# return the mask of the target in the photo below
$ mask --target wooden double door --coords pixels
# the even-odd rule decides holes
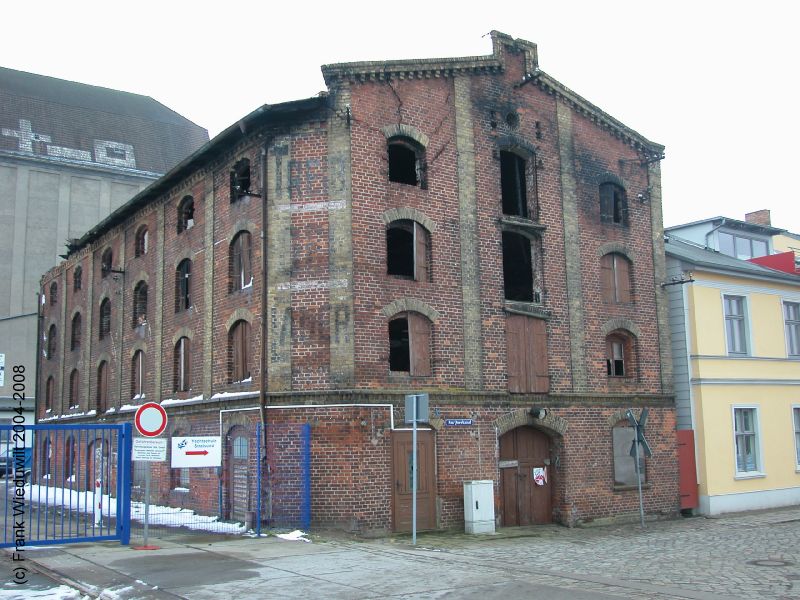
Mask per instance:
[[[524,426],[512,430],[500,437],[501,511],[502,526],[517,526],[552,523],[552,507],[553,471],[550,465],[550,439],[546,434],[531,427]]]
[[[392,459],[393,508],[392,512],[393,530],[397,532],[410,532],[412,528],[412,479],[413,475],[412,464],[412,431],[392,431],[393,461]],[[418,440],[417,447],[418,455],[417,508],[417,530],[427,530],[436,528],[436,514],[435,509],[436,489],[434,442],[433,432],[429,430],[418,430]]]

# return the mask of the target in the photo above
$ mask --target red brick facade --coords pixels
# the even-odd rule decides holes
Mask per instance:
[[[611,429],[629,408],[652,407],[648,435],[655,456],[647,461],[646,512],[672,514],[678,509],[674,414],[662,293],[660,190],[657,161],[662,150],[537,70],[535,45],[494,32],[492,56],[436,62],[332,65],[324,67],[328,96],[257,110],[83,238],[71,257],[43,277],[42,290],[57,280],[59,297],[42,304],[42,331],[56,323],[60,353],[40,362],[40,386],[53,376],[57,398],[53,413],[38,412],[40,420],[128,419],[124,407],[142,402],[132,394],[135,352],[143,351],[143,399],[167,402],[173,433],[229,436],[228,417],[235,415],[239,426],[252,428],[260,419],[258,389],[266,383],[269,424],[287,426],[311,423],[312,522],[361,530],[390,530],[393,506],[391,405],[399,428],[405,393],[428,390],[435,415],[436,527],[456,527],[463,523],[463,480],[494,479],[499,513],[503,509],[498,438],[515,427],[532,427],[548,434],[553,519],[567,524],[636,511],[637,493],[615,486]],[[548,394],[509,394],[506,318],[512,313],[546,321]],[[387,274],[387,225],[399,219],[416,220],[428,233],[427,274],[423,280]],[[389,320],[410,313],[421,315],[429,325],[430,375],[417,376],[412,369],[390,369]],[[533,248],[534,303],[504,300],[503,232],[521,233]],[[526,158],[527,218],[507,217],[500,202],[501,152],[512,151]],[[612,251],[632,262],[632,303],[608,303],[602,297],[600,259]],[[423,153],[418,185],[390,181],[386,142],[399,136]],[[241,321],[249,323],[248,379],[233,381],[231,330]],[[250,233],[250,282],[237,281],[230,244],[241,231]],[[214,505],[217,493],[230,494],[228,480],[191,476],[201,510]],[[175,392],[175,346],[183,336],[190,342],[190,391]],[[608,181],[625,191],[624,215],[602,215],[598,187]],[[625,376],[609,376],[607,337],[614,332],[625,336]],[[176,311],[176,268],[185,259],[191,260],[190,309]],[[85,416],[97,406],[97,371],[101,360],[108,360],[110,412]],[[231,196],[233,166],[246,158],[250,165],[250,192]],[[83,312],[82,347],[75,352],[63,343],[75,311]],[[148,285],[146,317],[134,325],[134,290],[140,281]],[[81,408],[70,411],[66,399],[72,368],[80,372]],[[194,199],[193,226],[179,233],[178,206],[188,194]],[[107,297],[112,305],[110,334],[99,340],[100,304]],[[148,228],[148,253],[135,257],[135,237],[142,224]],[[112,273],[101,273],[101,256],[110,247],[114,255]],[[74,294],[71,279],[78,263],[83,269],[82,289]],[[534,405],[548,408],[548,417],[536,420],[526,412]],[[444,419],[473,419],[471,426],[449,427]],[[262,229],[266,235],[266,271],[262,270]],[[262,225],[262,201],[267,203],[267,226]]]

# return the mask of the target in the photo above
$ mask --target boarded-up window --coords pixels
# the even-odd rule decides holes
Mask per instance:
[[[46,358],[51,361],[55,356],[56,352],[57,330],[54,324],[49,327],[47,335],[46,346]]]
[[[76,292],[80,291],[82,287],[82,268],[79,266],[75,268],[73,276],[73,291]]]
[[[631,454],[635,433],[634,428],[622,425],[618,425],[612,429],[613,435],[614,469],[614,484],[620,486],[637,486],[636,471],[637,467],[634,458]],[[642,447],[640,445],[639,450],[639,465],[641,481],[645,484],[646,478],[646,466]]]
[[[252,274],[252,262],[251,239],[250,233],[246,231],[241,231],[234,238],[230,246],[229,261],[230,266],[229,291],[237,291],[251,286],[253,281]]]
[[[229,348],[230,382],[240,382],[251,378],[250,361],[250,324],[244,320],[240,320],[235,323],[231,329],[229,335]]]
[[[75,442],[74,438],[71,434],[65,441],[64,460],[64,475],[65,481],[71,483],[74,481],[75,455]]]
[[[191,269],[192,265],[191,260],[187,259],[180,262],[176,270],[175,289],[175,312],[180,312],[188,309],[191,305]]]
[[[58,292],[58,287],[56,282],[52,282],[49,289],[49,302],[51,306],[56,305],[58,297],[57,290]]]
[[[110,334],[111,318],[111,307],[110,300],[106,298],[101,301],[99,315],[99,321],[98,336],[101,341]]]
[[[518,155],[507,151],[500,151],[501,167],[501,190],[503,214],[528,218],[526,171],[526,161]]]
[[[508,383],[509,393],[549,393],[549,385],[546,324],[544,320],[522,315],[507,315],[506,321],[507,343]]]
[[[387,247],[387,274],[396,276],[412,278],[418,281],[429,281],[429,256],[430,234],[423,226],[413,220],[399,220],[391,223],[387,228],[386,237]]]
[[[626,226],[628,225],[628,211],[625,193],[622,187],[613,183],[602,183],[599,188],[600,200],[600,210],[601,222],[606,223],[611,223]]]
[[[73,351],[80,350],[81,340],[82,319],[80,313],[76,313],[72,319],[71,328],[70,349]]]
[[[78,408],[80,404],[79,391],[79,373],[77,369],[73,369],[70,375],[70,380],[69,396],[70,408]]]
[[[389,322],[389,345],[390,349],[389,360],[390,371],[408,372],[413,376],[428,376],[432,375],[431,362],[431,322],[421,314],[410,312],[396,317]]]
[[[612,253],[603,256],[600,261],[601,269],[601,290],[603,301],[610,303],[629,303],[633,301],[631,290],[631,262],[624,256],[617,253]]]
[[[190,340],[186,337],[181,337],[175,347],[174,354],[174,390],[178,392],[188,391],[191,387],[190,358]]]
[[[108,365],[107,361],[101,361],[97,374],[97,412],[100,413],[107,411],[109,407],[108,404]]]

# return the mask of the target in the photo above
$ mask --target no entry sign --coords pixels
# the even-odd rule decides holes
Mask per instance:
[[[167,423],[167,416],[166,412],[160,404],[149,402],[140,406],[135,413],[135,426],[137,430],[142,436],[149,437],[155,437],[160,435],[165,430]]]

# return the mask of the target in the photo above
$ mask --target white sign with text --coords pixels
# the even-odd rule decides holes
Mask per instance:
[[[176,468],[207,467],[220,467],[222,462],[221,441],[221,436],[206,436],[202,437],[171,437],[171,467]]]
[[[158,438],[134,437],[132,448],[132,461],[157,462],[166,461],[167,446],[166,439]]]

